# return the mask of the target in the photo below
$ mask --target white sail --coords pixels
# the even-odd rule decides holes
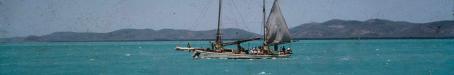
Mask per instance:
[[[266,30],[265,34],[266,34],[265,44],[271,45],[276,44],[288,43],[291,42],[291,38],[290,34],[288,30],[288,27],[282,14],[280,9],[279,2],[280,1],[276,0],[273,5],[267,21],[265,26]]]

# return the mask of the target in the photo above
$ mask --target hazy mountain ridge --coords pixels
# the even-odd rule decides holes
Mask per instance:
[[[171,29],[163,29],[159,30],[147,29],[120,29],[122,30],[118,30],[106,33],[102,33],[82,32],[57,32],[46,35],[40,36],[30,36],[23,38],[24,37],[14,38],[8,38],[5,42],[24,41],[48,42],[73,41],[132,41],[155,40],[204,40],[213,39],[215,38],[216,30],[196,31],[185,30]],[[242,30],[240,29],[228,28],[226,29],[222,29],[224,33],[223,34],[223,39],[238,39],[238,38],[242,39],[256,37],[260,35]]]
[[[328,21],[321,23],[309,23],[300,25],[296,27],[290,29],[291,35],[295,38],[431,38],[450,37],[454,37],[454,21],[440,21],[425,23],[414,23],[399,21],[394,21],[379,19],[372,19],[364,21],[343,20],[336,19]]]
[[[454,21],[440,21],[425,23],[414,23],[399,21],[394,21],[379,19],[372,19],[364,21],[346,20],[334,19],[325,22],[319,23],[308,23],[300,25],[296,27],[290,28],[290,32],[293,38],[298,39],[318,39],[341,38],[454,38]],[[154,40],[203,40],[214,39],[215,37],[216,30],[194,31],[189,30],[169,29],[154,30],[152,29],[123,29],[105,33],[81,32],[56,32],[51,34],[40,36],[35,36],[21,37],[1,39],[5,42],[30,41],[46,42],[59,41],[131,41]],[[222,29],[223,35],[223,39],[242,39],[256,37],[262,37],[258,34],[239,29],[233,28],[228,28],[226,29]]]

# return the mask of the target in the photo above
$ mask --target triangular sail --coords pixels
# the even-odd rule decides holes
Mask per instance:
[[[279,2],[280,1],[276,0],[273,5],[271,11],[270,15],[269,16],[265,26],[266,30],[265,34],[266,34],[265,44],[270,45],[280,44],[287,43],[291,42],[291,38],[290,34],[288,30],[288,27],[285,21],[280,9]]]

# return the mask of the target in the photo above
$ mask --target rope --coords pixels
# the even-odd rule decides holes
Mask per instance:
[[[192,25],[195,25],[193,27],[191,26],[193,30],[193,28],[198,28],[200,24],[198,23],[200,20],[200,18],[205,17],[209,7],[208,6],[210,5],[207,5],[211,2],[206,3],[208,4],[204,4],[207,6],[204,6],[203,10],[202,8],[202,13],[199,13],[202,15],[200,15],[196,18],[194,23]]]

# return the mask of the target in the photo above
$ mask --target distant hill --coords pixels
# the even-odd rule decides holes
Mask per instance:
[[[296,27],[290,29],[291,35],[295,38],[313,39],[334,38],[449,38],[454,37],[454,21],[439,21],[427,23],[414,23],[399,21],[394,21],[379,19],[372,19],[364,21],[343,20],[335,19],[331,20],[321,23],[309,23],[300,25]]]
[[[80,32],[56,32],[51,34],[40,36],[30,36],[23,38],[10,38],[5,42],[25,41],[48,42],[54,42],[75,41],[80,41],[78,42],[85,41],[133,41],[156,40],[204,40],[213,39],[215,38],[216,30],[198,31],[183,30],[169,29],[156,30],[150,29],[120,29],[122,30],[118,30],[106,33],[102,33]],[[222,33],[223,39],[242,39],[256,37],[260,35],[253,33],[249,32],[239,29],[227,28],[229,29],[222,29],[223,35]]]
[[[454,38],[454,21],[440,21],[425,23],[414,23],[399,21],[394,21],[379,19],[372,19],[364,21],[344,20],[336,19],[328,21],[321,23],[309,23],[300,25],[289,30],[293,38],[298,39],[338,39],[375,38],[379,39],[386,38]],[[154,30],[152,29],[123,29],[105,33],[79,32],[56,32],[51,34],[40,36],[34,36],[0,39],[0,42],[10,42],[31,41],[44,42],[67,41],[132,41],[155,40],[203,40],[214,39],[215,37],[216,30],[196,31],[185,30],[169,29]],[[223,35],[223,39],[242,39],[256,37],[261,37],[261,35],[243,30],[239,29],[231,28],[226,29],[222,29]]]

